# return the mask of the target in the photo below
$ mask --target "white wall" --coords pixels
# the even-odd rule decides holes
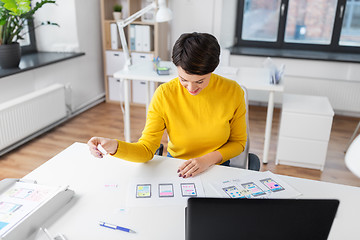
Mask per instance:
[[[173,19],[170,23],[171,27],[171,47],[182,33],[201,32],[205,32],[210,33],[216,36],[221,46],[225,48],[230,46],[233,44],[235,33],[235,29],[237,0],[169,0],[169,6],[173,12]]]
[[[58,0],[56,5],[54,4],[46,4],[40,9],[39,9],[35,15],[34,23],[36,27],[37,26],[46,21],[50,21],[59,24],[60,27],[48,25],[46,26],[39,26],[36,30],[37,47],[39,51],[44,51],[57,52],[55,51],[64,52],[79,51],[79,44],[77,27],[76,14],[76,8],[74,0]],[[34,0],[33,1],[32,1],[34,6]]]
[[[173,12],[173,19],[170,23],[171,27],[171,48],[182,33],[200,32],[204,32],[213,33],[213,22],[214,6],[215,0],[169,0],[169,4],[170,8]]]
[[[329,61],[322,61],[279,58],[272,58],[278,64],[285,63],[286,67],[284,80],[285,86],[285,93],[290,93],[327,96],[337,114],[356,116],[360,116],[360,64]],[[195,31],[213,33],[218,39],[221,46],[225,48],[231,46],[234,40],[235,25],[236,17],[236,0],[170,0],[170,6],[174,14],[174,18],[171,22],[171,47],[182,33]],[[236,67],[246,66],[251,67],[261,67],[265,57],[256,57],[240,55],[232,55],[230,58],[230,65]],[[249,100],[263,105],[267,102],[268,94],[264,92],[256,91],[249,91]],[[275,98],[276,103],[280,104],[282,100],[281,94],[277,94]]]
[[[50,20],[59,24],[60,28],[53,26],[43,26],[37,29],[36,34],[38,49],[42,51],[70,51],[75,50],[86,53],[80,57],[75,58],[6,77],[1,79],[0,98],[0,103],[55,83],[71,84],[72,89],[72,108],[74,111],[104,96],[104,85],[102,68],[101,37],[100,10],[100,2],[97,0],[57,0],[57,6],[46,5],[39,9],[35,19],[35,23],[39,20]]]

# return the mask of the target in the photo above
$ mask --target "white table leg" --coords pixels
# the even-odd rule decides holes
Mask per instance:
[[[268,161],[268,155],[270,144],[271,133],[272,125],[273,114],[274,102],[274,92],[272,91],[270,91],[269,96],[267,112],[266,124],[265,133],[264,145],[263,158],[263,163],[267,163]]]
[[[124,79],[124,133],[125,141],[127,142],[131,142],[130,131],[130,108],[129,97],[130,93],[129,84],[129,79]]]

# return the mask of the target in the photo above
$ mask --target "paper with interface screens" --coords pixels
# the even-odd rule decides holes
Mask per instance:
[[[296,190],[291,186],[270,171],[264,172],[258,172],[245,176],[241,178],[231,179],[226,179],[222,181],[216,182],[211,183],[211,185],[218,194],[219,197],[230,198],[290,198],[294,198],[298,197],[302,194]]]
[[[0,236],[2,236],[23,219],[34,211],[45,202],[56,194],[60,191],[60,187],[46,186],[37,184],[21,182],[16,182],[8,188],[0,196]]]
[[[184,179],[185,178],[174,177],[176,178],[168,178],[134,179],[129,185],[127,197],[127,206],[140,206],[163,205],[186,205],[188,198],[193,197],[203,197],[205,196],[202,183],[200,177],[196,177]]]

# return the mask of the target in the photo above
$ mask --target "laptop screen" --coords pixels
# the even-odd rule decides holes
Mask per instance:
[[[319,240],[323,239],[327,239],[339,204],[339,200],[331,199],[237,199],[215,198],[189,198],[185,214],[186,240],[253,239],[275,239],[279,240],[284,239],[315,239]]]

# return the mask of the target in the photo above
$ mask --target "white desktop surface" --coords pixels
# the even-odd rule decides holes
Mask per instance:
[[[114,73],[113,77],[119,79],[124,79],[139,80],[144,81],[163,82],[167,82],[173,79],[174,78],[178,77],[178,74],[176,66],[171,62],[167,61],[161,61],[160,66],[161,67],[169,67],[170,69],[169,75],[158,75],[156,71],[153,70],[153,63],[150,61],[143,61],[140,63],[138,63],[130,66],[128,70],[121,70]]]
[[[159,177],[170,178],[178,175],[176,171],[182,160],[156,156],[149,162],[144,164],[133,163],[110,157],[99,159],[90,155],[87,144],[75,143],[24,177],[24,179],[37,180],[38,184],[69,185],[69,188],[75,191],[75,197],[68,204],[44,224],[52,234],[60,233],[64,234],[68,240],[80,239],[93,240],[105,239],[109,240],[113,239],[170,240],[185,240],[184,206],[142,207],[125,207],[126,211],[120,212],[116,211],[124,207],[129,181],[139,177]],[[280,176],[280,178],[302,193],[302,198],[333,198],[341,200],[337,215],[330,233],[329,239],[359,239],[360,231],[358,219],[360,215],[360,188],[285,176]],[[215,166],[200,175],[207,196],[218,196],[209,183],[226,179],[238,178],[255,172],[241,169],[222,166]],[[112,222],[134,230],[138,233],[133,234],[104,228],[99,226],[98,221],[102,220]],[[115,189],[109,188],[104,188],[104,184],[118,183],[119,187]]]
[[[284,85],[282,81],[278,85],[270,84],[270,73],[269,69],[264,68],[242,67],[237,69],[236,73],[226,72],[226,67],[218,67],[215,72],[220,75],[236,81],[241,85],[245,86],[247,89],[252,90],[265,91],[269,93],[265,131],[264,138],[264,143],[263,162],[268,163],[268,154],[270,146],[271,131],[272,125],[274,102],[274,92],[284,92]],[[124,129],[125,141],[129,142],[131,141],[130,122],[129,80],[140,80],[148,82],[167,82],[174,78],[178,77],[176,66],[172,62],[166,61],[161,61],[160,67],[170,67],[170,75],[159,75],[154,71],[152,62],[148,61],[144,61],[130,66],[128,70],[121,70],[114,73],[113,78],[124,80]],[[149,84],[147,84],[146,103],[146,113],[150,102],[150,89]]]

